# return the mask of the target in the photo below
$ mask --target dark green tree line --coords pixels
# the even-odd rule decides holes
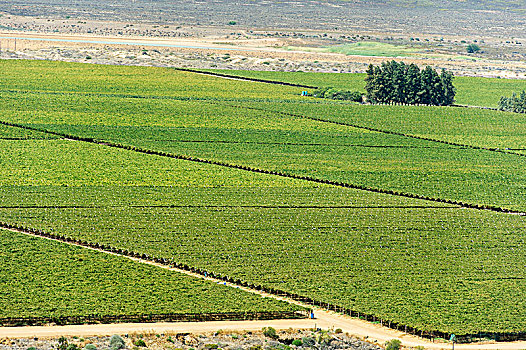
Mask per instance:
[[[366,84],[367,100],[372,103],[405,104],[421,104],[443,106],[454,104],[455,90],[453,83],[453,74],[443,68],[440,75],[436,70],[427,65],[422,71],[414,64],[407,65],[403,62],[398,62],[394,61],[384,62],[379,66],[369,65],[367,71]]]

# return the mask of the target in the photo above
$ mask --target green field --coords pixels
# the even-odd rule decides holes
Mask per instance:
[[[244,292],[208,281],[200,280],[178,273],[134,262],[126,258],[115,256],[61,243],[4,230],[0,230],[0,240],[2,247],[0,258],[2,285],[0,292],[0,320],[4,318],[57,317],[100,315],[105,316],[122,315],[177,314],[191,314],[262,311],[291,311],[297,309],[294,305]]]
[[[174,260],[195,267],[334,304],[422,330],[463,334],[483,332],[514,332],[526,330],[524,269],[526,252],[523,235],[526,222],[523,216],[462,208],[438,202],[377,193],[138,152],[106,145],[112,143],[276,172],[411,194],[526,211],[524,166],[526,157],[406,137],[395,132],[483,147],[521,147],[520,118],[512,114],[490,111],[430,107],[366,106],[301,99],[299,88],[221,79],[167,69],[86,65],[46,62],[0,61],[10,73],[1,77],[0,120],[47,131],[100,140],[101,144],[63,139],[55,135],[9,127],[0,127],[0,221]],[[381,129],[386,132],[375,132],[334,122]]]
[[[492,107],[497,107],[501,96],[510,96],[512,92],[519,92],[526,89],[526,80],[471,77],[455,77],[454,84],[457,90],[456,103],[466,105]],[[365,92],[365,74],[347,73],[325,73],[291,72],[253,71],[235,70],[208,70],[210,71],[239,76],[285,82],[320,87],[332,87]]]
[[[385,130],[476,146],[522,149],[526,138],[519,132],[523,117],[516,114],[470,109],[388,106],[363,106],[345,103],[301,103],[293,100],[257,99],[248,101],[220,100],[217,96],[212,100],[190,101],[173,98],[133,98],[102,94],[83,95],[67,93],[56,94],[6,92],[0,94],[3,120],[61,133],[130,145],[147,149],[301,176],[306,176],[356,185],[472,204],[494,206],[519,211],[526,211],[526,197],[524,193],[526,158],[511,154],[491,152],[366,130],[360,128],[308,119],[303,116]],[[44,148],[31,149],[32,142],[26,152],[28,157],[43,158],[39,154]],[[132,170],[129,181],[143,173]],[[292,112],[298,116],[280,114],[275,111]],[[250,85],[269,85],[249,82],[235,82]],[[198,83],[187,77],[189,87]],[[15,158],[10,154],[6,154],[6,162]],[[160,184],[168,183],[163,179],[157,179]],[[253,107],[263,110],[252,110],[245,107]],[[59,149],[62,142],[55,142]],[[282,87],[274,87],[278,93]],[[148,166],[156,168],[156,162]],[[152,176],[165,176],[161,173]]]

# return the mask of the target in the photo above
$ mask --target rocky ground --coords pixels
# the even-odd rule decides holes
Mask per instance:
[[[265,335],[261,332],[223,332],[219,329],[216,333],[202,334],[189,334],[185,333],[175,334],[128,334],[122,335],[125,345],[125,349],[150,349],[154,350],[169,349],[200,349],[248,349],[252,350],[275,349],[345,349],[368,350],[378,350],[384,348],[377,344],[373,344],[336,331],[308,330],[297,330],[279,331],[274,338]],[[59,349],[59,339],[36,339],[0,339],[0,350],[15,349],[25,350],[32,347],[38,350]],[[69,350],[84,349],[90,343],[98,349],[110,349],[110,336],[105,337],[65,338],[67,345],[63,346]]]

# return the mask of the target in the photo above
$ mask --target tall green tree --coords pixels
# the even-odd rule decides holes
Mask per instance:
[[[393,60],[388,62],[384,62],[379,66],[368,65],[366,83],[367,98],[372,103],[399,103],[437,105],[450,105],[454,103],[455,89],[453,85],[453,76],[451,72],[443,69],[439,75],[437,71],[429,66],[427,66],[421,71],[418,66],[414,64],[408,65],[402,62],[397,62]],[[504,99],[502,103],[507,103]]]
[[[456,90],[453,84],[453,78],[454,78],[452,73],[444,69],[442,69],[440,77],[442,85],[443,90],[443,94],[441,104],[447,106],[452,105],[455,101],[454,97],[455,99]]]
[[[375,70],[375,66],[372,64],[370,64],[366,72],[366,76],[365,80],[366,84],[365,88],[366,92],[366,97],[368,101],[372,103],[376,103],[378,102],[376,98],[377,84]]]
[[[418,94],[421,90],[421,73],[419,67],[413,63],[408,66],[406,73],[406,85],[407,83],[406,92],[406,103],[411,104],[417,104],[421,103],[420,99],[420,95]]]

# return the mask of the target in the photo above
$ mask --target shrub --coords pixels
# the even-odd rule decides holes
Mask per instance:
[[[346,90],[329,87],[321,88],[316,90],[313,94],[314,97],[331,99],[336,100],[345,100],[357,102],[362,102],[362,93],[355,91]]]
[[[340,334],[343,333],[342,329],[341,328],[337,328],[335,331],[336,334]]]
[[[481,50],[479,46],[476,44],[469,44],[466,49],[468,53],[475,53]]]
[[[143,339],[140,339],[136,340],[133,344],[138,347],[146,347],[146,344],[144,340]]]
[[[67,350],[79,350],[79,347],[75,344],[69,344],[66,349]]]
[[[267,337],[274,339],[277,339],[278,337],[276,330],[272,327],[264,327],[262,330],[264,335]]]
[[[68,341],[66,337],[63,336],[58,339],[57,350],[67,350],[68,346]]]
[[[299,346],[301,346],[303,343],[301,339],[295,339],[292,343],[292,345]]]
[[[386,343],[386,350],[399,350],[401,347],[401,341],[397,339],[393,339],[387,342]]]
[[[118,335],[113,335],[110,339],[110,349],[113,350],[117,350],[122,349],[125,347],[125,343],[123,339]]]
[[[84,350],[97,350],[96,346],[92,344],[87,344],[84,348]]]
[[[303,345],[310,347],[314,346],[316,343],[315,339],[311,337],[305,337],[301,339]]]

